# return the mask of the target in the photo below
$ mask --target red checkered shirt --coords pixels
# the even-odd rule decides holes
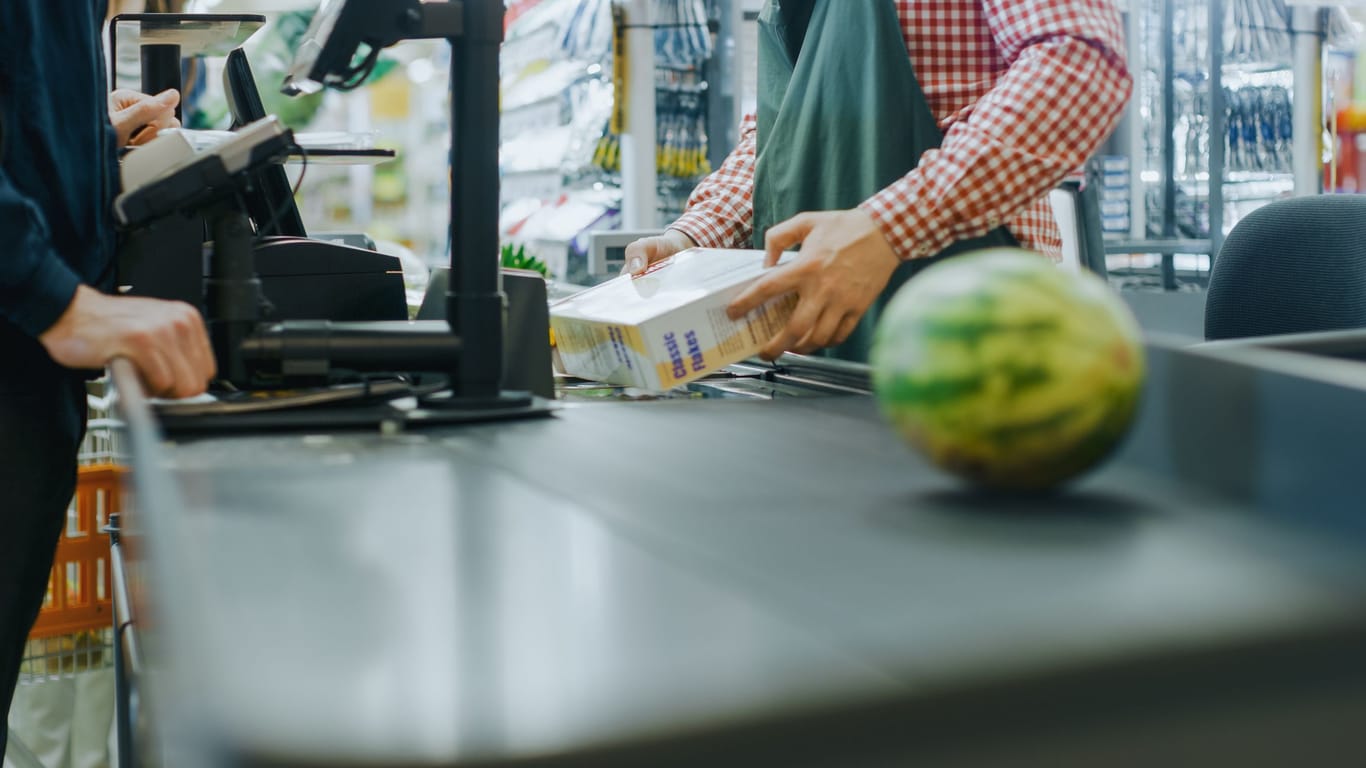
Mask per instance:
[[[1022,245],[1059,257],[1062,241],[1046,194],[1082,165],[1112,131],[1130,94],[1132,81],[1123,57],[1121,18],[1113,0],[895,0],[912,66],[945,138],[940,148],[923,153],[917,168],[861,204],[881,227],[893,249],[904,259],[933,255],[956,240],[979,236],[1004,222]],[[740,143],[722,166],[695,189],[686,213],[672,225],[703,247],[748,247],[752,238],[752,199],[756,144],[756,118],[750,114],[742,124]]]

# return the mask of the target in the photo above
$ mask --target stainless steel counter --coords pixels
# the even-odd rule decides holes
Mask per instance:
[[[1366,710],[1366,567],[1361,475],[1354,440],[1366,434],[1366,383],[1344,373],[1299,370],[1283,353],[1247,349],[1201,354],[1154,345],[1142,421],[1118,458],[1062,495],[1013,500],[969,493],[907,452],[864,397],[569,404],[552,419],[407,432],[262,435],[153,444],[133,402],[142,614],[154,616],[146,697],[169,765],[299,765],[902,764],[915,757],[940,765],[1150,764],[1167,756],[1251,760],[1341,754]]]

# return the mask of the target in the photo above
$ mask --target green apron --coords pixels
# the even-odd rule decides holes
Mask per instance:
[[[939,146],[943,139],[911,65],[893,0],[767,0],[760,15],[757,154],[754,190],[754,244],[763,249],[766,230],[802,212],[853,209],[915,168],[922,153]],[[1005,228],[998,228],[979,238],[957,242],[935,256],[903,262],[849,340],[826,353],[847,360],[866,361],[876,320],[888,300],[905,281],[928,264],[954,254],[985,247],[1017,244]]]

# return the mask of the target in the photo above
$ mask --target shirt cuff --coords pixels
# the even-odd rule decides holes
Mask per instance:
[[[8,290],[0,291],[0,312],[24,333],[36,338],[53,326],[68,308],[80,283],[79,277],[50,250],[48,254],[39,260],[36,268],[20,285]]]
[[[897,181],[861,204],[860,208],[869,214],[882,231],[889,245],[902,260],[931,257],[951,245],[954,239],[949,225],[936,220],[937,211],[932,207],[931,198],[923,191],[923,182],[913,174]]]
[[[728,246],[723,232],[708,221],[706,217],[695,213],[685,213],[668,227],[683,233],[693,240],[698,247],[715,249],[724,248]]]

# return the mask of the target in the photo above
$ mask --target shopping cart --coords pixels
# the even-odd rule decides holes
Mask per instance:
[[[37,687],[58,685],[114,667],[114,647],[110,540],[107,531],[111,517],[118,514],[123,470],[114,464],[119,454],[119,426],[108,417],[109,403],[103,395],[103,382],[91,384],[88,430],[81,450],[77,490],[68,509],[67,523],[59,542],[43,607],[28,640],[20,669],[16,711],[21,700],[34,700]],[[49,768],[37,756],[43,752],[31,739],[27,745],[23,730],[9,732],[6,768]],[[58,713],[70,718],[72,713]]]

